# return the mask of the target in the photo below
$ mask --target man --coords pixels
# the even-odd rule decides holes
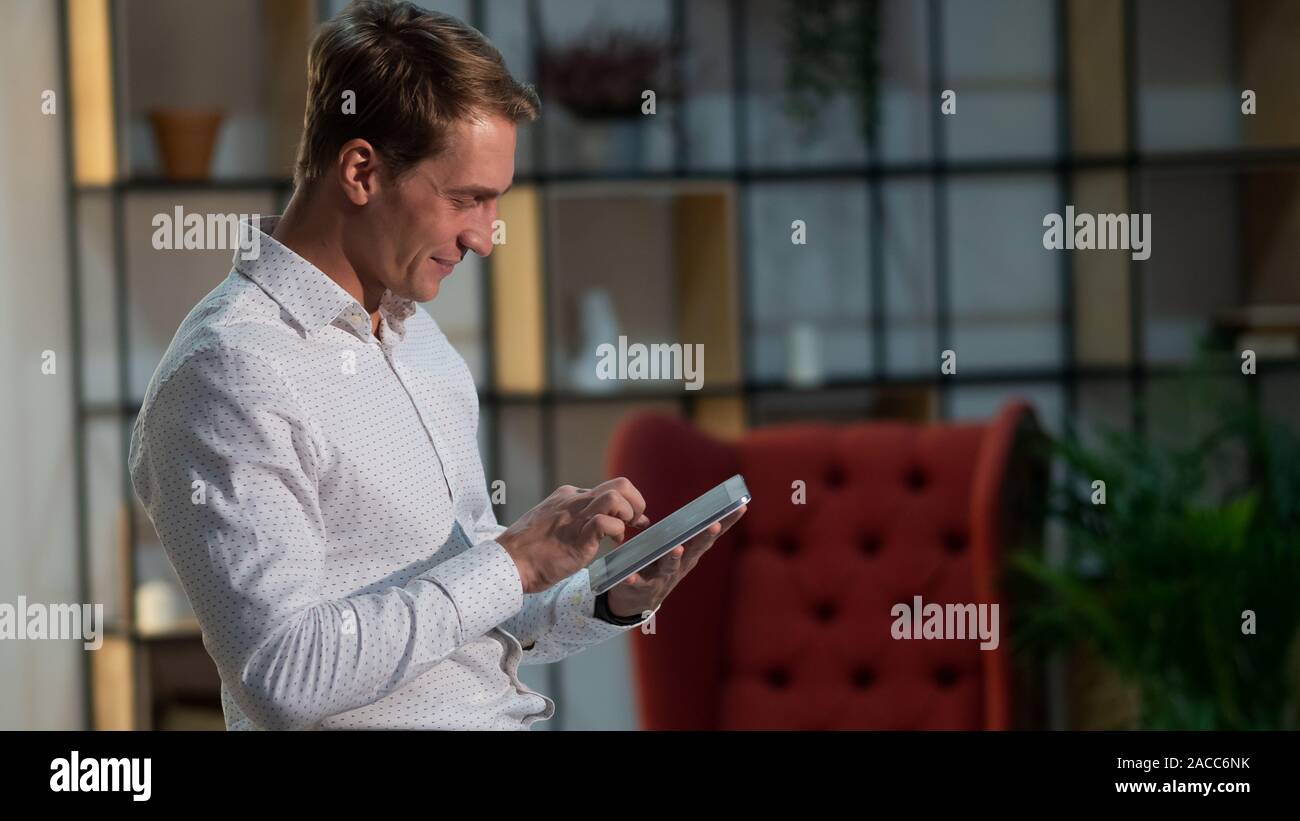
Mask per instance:
[[[621,542],[626,527],[647,525],[646,501],[626,478],[587,489],[562,486],[508,529],[495,522],[477,449],[477,394],[464,362],[418,302],[429,301],[468,250],[487,257],[498,198],[511,186],[517,122],[538,117],[537,95],[511,78],[498,52],[472,27],[405,3],[359,2],[323,27],[310,52],[307,114],[292,199],[282,218],[260,221],[256,260],[237,252],[234,271],[184,319],[151,382],[131,437],[131,478],[197,613],[206,646],[219,668],[227,728],[525,728],[554,714],[554,703],[518,680],[518,665],[554,661],[631,629],[648,617],[743,509],[600,598],[592,597],[585,569],[604,535]]]

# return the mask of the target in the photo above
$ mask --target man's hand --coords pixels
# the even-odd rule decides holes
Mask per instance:
[[[639,491],[624,477],[609,480],[589,490],[564,485],[526,513],[497,539],[514,561],[518,569],[525,594],[541,592],[582,569],[594,559],[603,536],[609,536],[622,543],[627,526],[644,527],[650,522],[644,514],[645,502]]]
[[[608,603],[610,612],[622,618],[630,618],[656,609],[680,581],[693,569],[700,558],[716,541],[724,533],[744,515],[748,506],[743,506],[684,544],[676,547],[666,555],[637,573],[633,574],[608,591]]]

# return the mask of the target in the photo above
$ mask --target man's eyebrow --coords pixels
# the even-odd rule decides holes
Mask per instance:
[[[468,186],[451,188],[446,191],[447,194],[454,196],[466,196],[485,197],[490,198],[503,196],[513,188],[513,181],[504,191],[500,191],[484,186]]]

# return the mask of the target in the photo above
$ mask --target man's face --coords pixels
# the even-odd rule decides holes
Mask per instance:
[[[485,117],[482,122],[462,121],[454,130],[442,155],[419,162],[397,181],[389,181],[360,214],[366,229],[357,235],[367,247],[355,247],[349,257],[360,264],[359,273],[368,281],[380,283],[396,294],[423,303],[437,296],[441,281],[452,273],[452,269],[470,250],[486,258],[492,250],[492,225],[497,217],[497,200],[512,184],[517,127],[502,117]]]

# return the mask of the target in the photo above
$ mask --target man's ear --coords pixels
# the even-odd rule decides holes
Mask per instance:
[[[365,205],[378,193],[381,181],[380,166],[381,161],[373,147],[367,140],[357,138],[347,142],[340,148],[337,167],[339,183],[344,194],[353,205]]]

